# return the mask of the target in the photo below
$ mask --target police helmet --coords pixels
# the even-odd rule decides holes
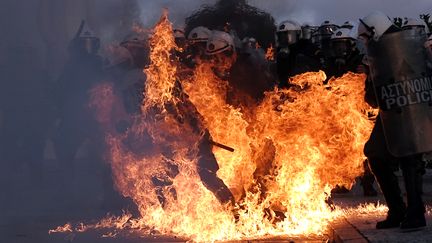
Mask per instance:
[[[134,64],[133,63],[133,58],[129,50],[123,46],[120,45],[116,46],[109,46],[107,49],[107,53],[104,55],[106,59],[105,68],[117,67],[121,66],[122,67],[129,67]]]
[[[120,43],[120,46],[123,47],[128,50],[131,55],[133,59],[133,63],[136,67],[140,67],[141,68],[148,64],[150,62],[149,57],[149,45],[147,40],[140,36],[134,35],[127,37],[124,41]]]
[[[295,21],[291,20],[287,20],[282,22],[281,23],[278,27],[276,35],[277,35],[277,41],[279,46],[284,45],[290,45],[295,43],[300,39],[302,30],[300,24]]]
[[[99,51],[100,47],[100,40],[99,38],[95,36],[94,32],[87,26],[84,20],[83,20],[80,25],[79,29],[71,43],[70,48],[75,51],[76,50],[80,52],[84,52],[88,54],[95,54]]]
[[[417,36],[426,36],[426,27],[424,23],[421,20],[413,18],[407,18],[403,23],[402,30],[406,32],[410,32],[412,35]]]
[[[337,57],[345,57],[350,55],[355,48],[356,46],[356,40],[353,36],[351,30],[347,28],[340,28],[332,35],[331,40],[331,48],[334,56]]]
[[[362,36],[367,38],[368,39],[373,39],[377,42],[381,36],[393,25],[393,23],[389,17],[383,13],[379,11],[375,11],[358,20],[360,21],[360,22],[358,30],[358,36]]]
[[[212,34],[212,31],[207,28],[202,26],[198,26],[191,30],[189,34],[188,35],[188,41],[192,43],[206,43],[209,39]]]
[[[322,36],[330,38],[333,33],[339,28],[339,26],[335,24],[328,20],[327,20],[323,22],[318,29],[319,30],[319,34]]]
[[[315,26],[305,25],[304,25],[300,28],[302,29],[301,39],[308,40],[312,40],[312,37],[317,30],[319,28]]]
[[[224,53],[231,54],[236,51],[235,50],[234,40],[232,36],[229,33],[221,31],[213,31],[206,45],[206,54],[209,55],[214,55],[220,53]]]
[[[186,43],[186,39],[184,30],[180,28],[175,28],[174,30],[173,28],[173,33],[175,41],[178,47],[184,47]]]
[[[346,21],[342,26],[341,24],[341,28],[343,28],[350,29],[350,30],[354,28],[355,25],[356,27],[356,24],[352,21]]]
[[[176,29],[173,29],[174,38],[185,38],[185,34],[184,30],[179,28],[174,28]]]

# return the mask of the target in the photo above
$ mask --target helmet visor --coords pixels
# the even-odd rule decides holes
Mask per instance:
[[[300,31],[298,30],[294,30],[290,31],[278,32],[277,35],[279,45],[290,45],[296,43],[298,40],[300,35]]]
[[[195,57],[200,56],[204,54],[206,50],[206,42],[193,42],[188,45],[188,52],[192,55],[190,56]]]
[[[360,23],[358,29],[358,36],[361,37],[365,38],[367,40],[371,39],[373,37],[374,33],[374,28],[367,25],[364,21],[360,19]]]
[[[405,26],[404,28],[403,26],[403,31],[409,35],[412,36],[427,36],[425,27],[421,26]]]
[[[333,25],[327,25],[329,26],[324,26],[320,27],[319,31],[321,35],[332,35],[337,29],[337,27]]]
[[[312,39],[312,34],[313,30],[310,28],[303,28],[302,31],[302,39],[308,40]]]
[[[346,39],[342,39],[340,40],[332,40],[331,43],[331,48],[333,51],[333,55],[336,57],[344,57],[348,56],[351,52],[353,43],[350,40]]]

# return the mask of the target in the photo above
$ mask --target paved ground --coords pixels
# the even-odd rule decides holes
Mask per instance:
[[[375,228],[376,222],[385,219],[385,215],[382,211],[375,214],[358,214],[350,216],[347,216],[346,220],[333,224],[333,229],[335,232],[335,241],[344,242],[395,242],[399,242],[403,243],[410,242],[432,242],[432,170],[427,170],[427,173],[424,178],[424,199],[428,208],[428,212],[427,217],[428,225],[424,230],[413,232],[403,232],[399,229],[377,230]],[[382,196],[367,198],[361,196],[362,192],[359,187],[355,187],[350,193],[346,194],[337,195],[334,199],[335,204],[345,208],[354,207],[361,204],[372,203],[385,202]],[[403,188],[402,176],[400,174],[399,176],[401,188]]]
[[[68,222],[80,222],[84,220],[97,219],[101,218],[113,208],[119,208],[120,205],[103,205],[102,178],[97,166],[90,165],[83,161],[77,163],[89,169],[82,171],[72,190],[67,190],[60,184],[55,182],[62,180],[58,176],[58,167],[54,160],[46,160],[44,166],[49,179],[35,183],[29,179],[30,175],[28,168],[23,168],[24,172],[16,174],[10,172],[0,171],[0,184],[2,188],[2,195],[0,199],[0,243],[59,243],[68,242],[91,243],[115,243],[164,242],[184,242],[184,240],[173,237],[158,237],[150,236],[144,237],[128,232],[120,232],[116,238],[101,238],[100,236],[109,232],[99,231],[93,231],[76,234],[56,234],[48,235],[47,230]],[[385,212],[378,212],[374,214],[359,214],[347,216],[346,218],[333,223],[329,229],[329,235],[315,238],[279,238],[257,241],[243,241],[247,242],[326,242],[330,241],[339,242],[432,242],[432,170],[428,170],[424,183],[424,197],[429,207],[429,213],[427,217],[429,226],[425,230],[408,233],[404,233],[397,229],[385,230],[376,230],[375,225],[377,221],[385,218]],[[354,207],[364,203],[371,203],[384,202],[382,196],[367,198],[363,197],[361,189],[356,185],[353,190],[346,194],[335,195],[333,199],[336,205],[346,209]],[[75,210],[71,205],[80,205]]]

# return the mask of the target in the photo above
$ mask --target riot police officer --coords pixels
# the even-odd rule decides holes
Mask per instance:
[[[114,53],[114,59],[111,59],[110,67],[111,74],[114,74],[114,80],[117,85],[117,89],[119,89],[122,97],[124,107],[127,113],[131,115],[140,114],[143,97],[146,76],[143,70],[150,63],[149,52],[149,45],[147,40],[143,36],[133,35],[124,40],[115,50],[119,50]]]
[[[173,29],[173,31],[175,42],[178,47],[182,49],[186,47],[187,40],[185,34],[184,29],[180,28],[175,28],[177,29]]]
[[[324,57],[328,57],[331,55],[332,49],[330,45],[331,38],[337,29],[339,29],[339,26],[335,24],[328,20],[327,20],[322,23],[318,29],[319,43],[319,47]]]
[[[212,34],[211,30],[207,28],[202,26],[200,26],[193,28],[189,33],[187,38],[188,42],[188,52],[190,55],[192,60],[196,58],[204,58],[205,56],[207,42]]]
[[[89,108],[89,91],[93,86],[101,81],[105,78],[103,70],[103,62],[102,58],[98,53],[100,46],[100,41],[86,25],[83,21],[76,35],[71,42],[69,46],[69,59],[58,81],[56,93],[57,94],[58,114],[60,122],[57,137],[55,143],[57,158],[64,174],[65,185],[71,186],[76,174],[75,156],[79,148],[87,138],[91,141],[92,148],[89,155],[93,161],[100,162],[104,143],[103,136],[99,131],[99,127],[92,113]]]
[[[258,47],[253,38],[246,38],[241,47],[236,47],[234,39],[232,35],[226,32],[220,31],[213,31],[211,37],[207,43],[206,55],[212,60],[214,73],[223,80],[227,80],[229,85],[227,96],[227,103],[234,106],[242,109],[245,113],[249,112],[261,101],[264,96],[264,92],[270,90],[274,86],[273,81],[274,79],[270,71],[270,63],[266,60],[264,51]]]
[[[369,160],[370,166],[380,186],[389,209],[386,219],[377,223],[376,228],[381,229],[399,227],[404,230],[411,230],[426,226],[425,209],[422,199],[422,176],[424,172],[424,164],[421,154],[432,150],[432,142],[427,134],[432,133],[430,122],[432,115],[429,104],[426,100],[426,90],[410,90],[403,87],[419,82],[424,82],[423,89],[430,89],[431,70],[426,67],[426,55],[423,45],[426,39],[425,35],[400,29],[383,13],[376,11],[361,19],[358,31],[359,37],[366,41],[370,63],[370,76],[366,84],[366,101],[373,106],[381,108],[369,141],[366,143],[364,151]],[[407,207],[402,198],[397,178],[394,173],[400,166],[402,170],[407,194]]]
[[[364,57],[357,48],[355,39],[352,35],[351,30],[347,28],[339,28],[332,36],[330,42],[330,47],[332,51],[325,57],[326,63],[324,70],[328,78],[335,77],[340,77],[348,72],[361,72],[366,69],[359,66],[365,66],[362,62]]]
[[[305,35],[302,35],[302,28],[296,21],[288,20],[282,22],[278,27],[276,34],[277,38],[276,59],[276,65],[279,82],[279,87],[289,87],[288,79],[293,76],[299,74],[310,71],[318,71],[320,67],[319,49],[314,45],[309,37],[309,32],[305,31]]]

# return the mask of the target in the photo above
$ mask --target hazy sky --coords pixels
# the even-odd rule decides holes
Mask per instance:
[[[432,0],[414,0],[410,1],[402,0],[248,0],[251,4],[259,7],[271,13],[275,18],[278,23],[288,18],[294,18],[302,23],[307,22],[311,24],[318,24],[328,19],[340,24],[348,20],[356,20],[374,10],[379,10],[384,12],[390,16],[416,17],[421,13],[432,13]],[[166,7],[170,10],[172,20],[178,25],[182,24],[182,20],[201,5],[216,2],[214,0],[138,0],[142,9],[142,21],[147,24],[154,23],[160,14],[155,9]]]

